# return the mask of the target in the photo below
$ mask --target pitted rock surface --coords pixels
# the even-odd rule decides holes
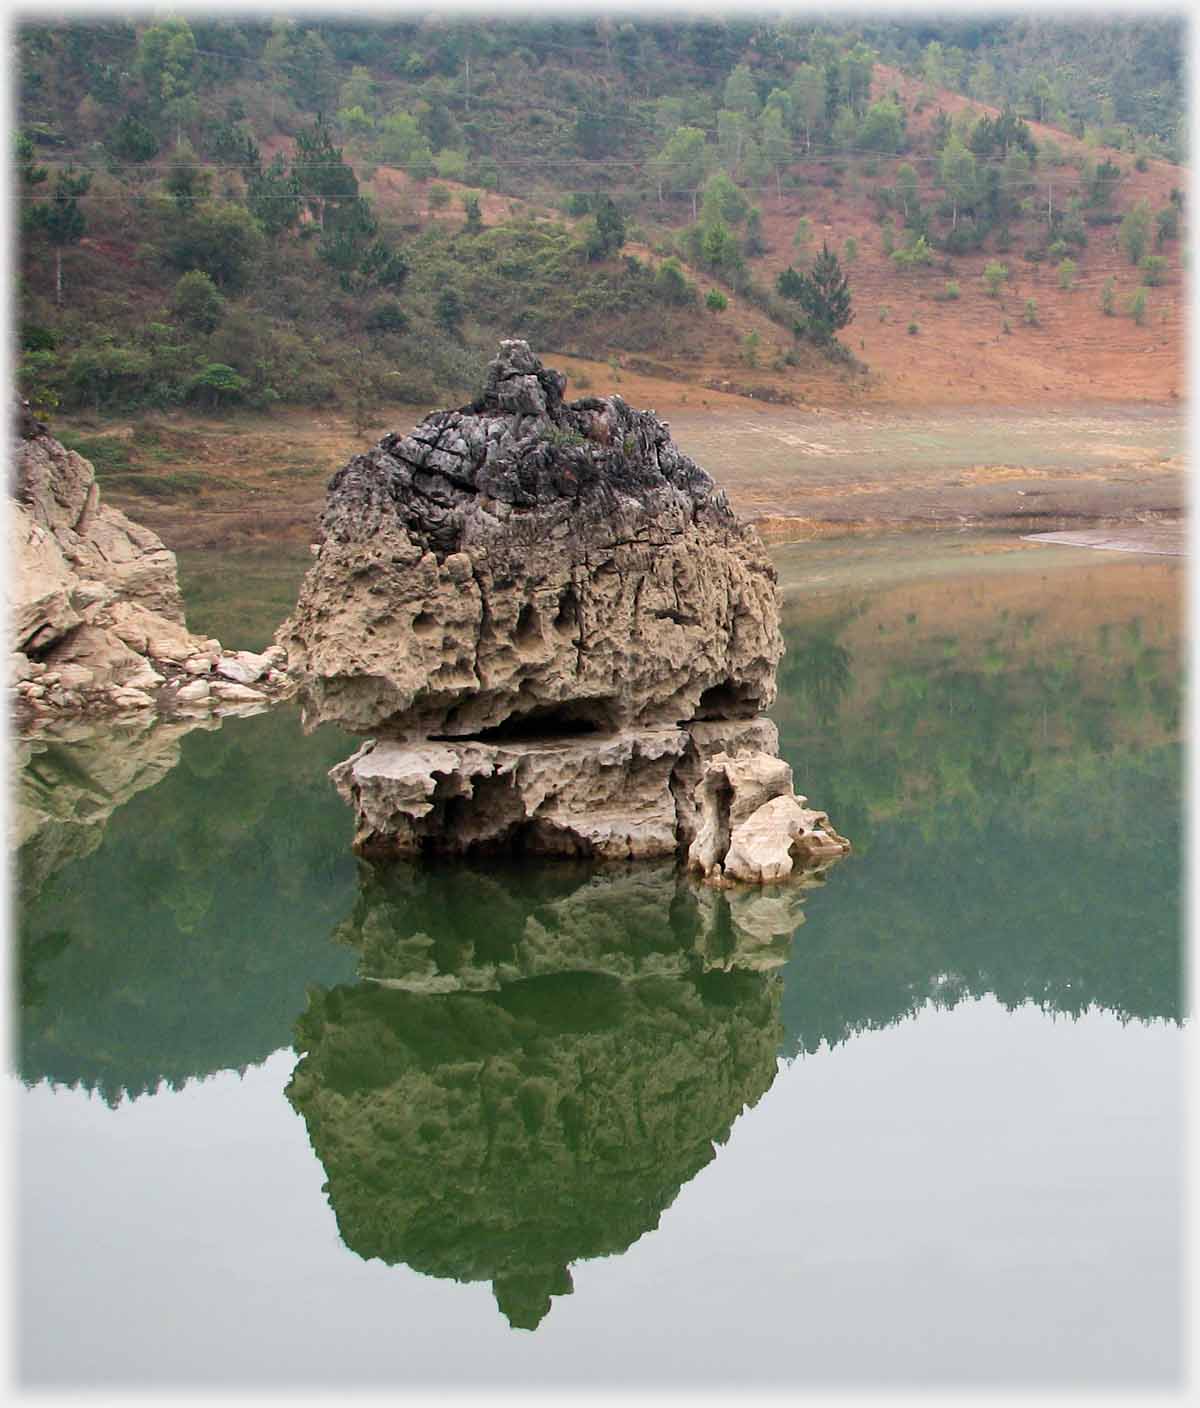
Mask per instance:
[[[737,520],[722,489],[672,442],[667,424],[614,396],[563,402],[564,376],[543,366],[523,341],[502,342],[481,396],[469,407],[433,414],[407,435],[389,434],[372,450],[351,460],[330,482],[321,545],[293,615],[278,634],[301,690],[309,725],[332,720],[351,730],[408,737],[469,736],[496,727],[584,724],[608,729],[754,715],[771,704],[782,645],[775,573],[755,532]]]

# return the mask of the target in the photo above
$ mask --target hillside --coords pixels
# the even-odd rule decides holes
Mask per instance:
[[[1177,75],[1170,30],[1107,23],[1094,74],[1086,73],[1088,27],[1053,31],[1069,62],[1049,89],[1042,64],[1021,70],[1029,31],[998,25],[941,42],[902,27],[709,21],[440,21],[412,16],[391,22],[156,20],[24,24],[19,32],[22,387],[40,406],[69,420],[328,408],[363,430],[389,406],[455,400],[475,384],[498,335],[521,334],[571,370],[576,393],[653,379],[662,404],[707,405],[726,395],[808,406],[1050,405],[1068,401],[1168,401],[1182,394],[1186,171],[1169,160]],[[809,274],[825,242],[847,275],[854,319],[831,338],[776,286],[786,269]],[[1122,53],[1136,54],[1156,95],[1153,113],[1120,95],[1128,121],[1103,96]],[[989,88],[1026,95],[1017,109],[963,95]]]

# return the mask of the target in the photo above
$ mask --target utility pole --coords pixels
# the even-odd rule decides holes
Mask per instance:
[[[1048,225],[1052,230],[1053,218],[1053,183],[1052,179],[1048,181]]]

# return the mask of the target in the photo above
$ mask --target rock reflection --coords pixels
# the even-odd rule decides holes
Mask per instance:
[[[166,722],[144,716],[137,720],[100,727],[75,720],[63,720],[14,740],[10,762],[13,777],[10,843],[17,852],[21,894],[27,901],[39,892],[46,879],[66,863],[95,852],[114,811],[142,791],[157,785],[180,761],[180,739],[196,728],[211,730],[221,727],[217,717]]]
[[[526,878],[510,869],[462,874],[410,867],[387,872],[365,869],[359,903],[339,935],[359,949],[366,982],[312,993],[295,1038],[302,1055],[287,1091],[326,1170],[328,1195],[345,1245],[360,1255],[457,1281],[490,1280],[499,1306],[513,1327],[536,1328],[556,1296],[571,1293],[571,1262],[621,1252],[655,1226],[682,1186],[710,1161],[743,1108],[754,1105],[772,1082],[782,1038],[780,969],[800,915],[805,884],[735,896],[698,888],[665,866],[596,872],[555,870]]]

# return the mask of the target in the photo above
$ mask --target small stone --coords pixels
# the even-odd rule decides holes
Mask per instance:
[[[174,698],[178,701],[186,703],[202,702],[208,700],[210,696],[210,687],[207,681],[202,679],[197,679],[183,686],[176,693]]]
[[[249,703],[265,701],[265,696],[259,691],[237,683],[218,683],[211,686],[211,692],[221,701],[229,703]]]
[[[240,685],[250,685],[258,681],[269,668],[270,663],[264,656],[245,651],[239,651],[229,655],[222,656],[216,663],[216,673],[226,679]]]
[[[153,708],[154,702],[150,696],[141,690],[126,686],[114,690],[109,697],[117,707],[124,709],[130,709]]]
[[[148,667],[139,671],[122,682],[125,687],[142,691],[156,689],[165,683],[165,676]]]
[[[187,674],[194,676],[207,675],[211,673],[216,662],[216,657],[210,654],[196,655],[184,662],[184,669]]]

